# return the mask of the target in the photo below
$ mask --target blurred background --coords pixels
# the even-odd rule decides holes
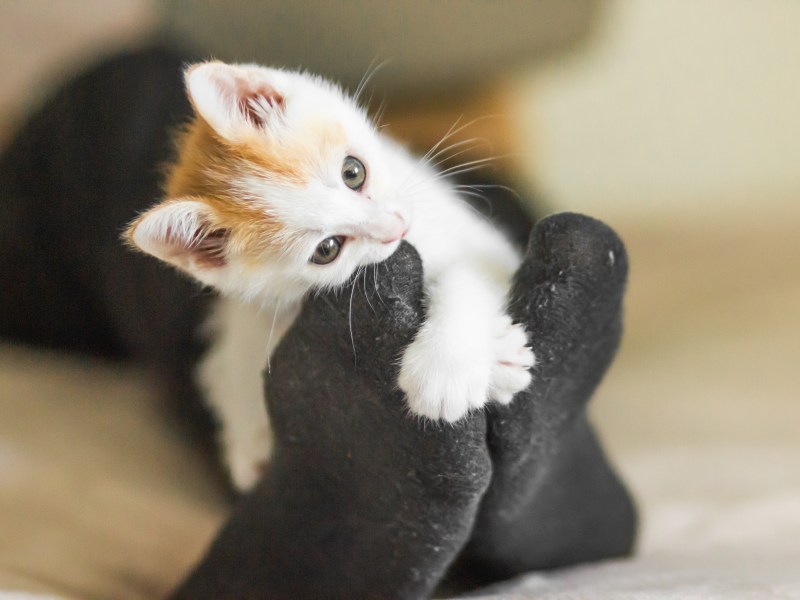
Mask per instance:
[[[619,356],[593,402],[592,411],[604,441],[646,509],[641,549],[644,556],[727,538],[706,521],[713,510],[775,495],[800,500],[800,397],[797,373],[800,355],[800,5],[795,0],[607,0],[520,2],[407,2],[389,9],[381,3],[285,3],[124,0],[0,1],[0,146],[57,86],[82,67],[158,37],[218,58],[305,67],[339,79],[353,89],[371,66],[386,60],[369,84],[377,100],[388,105],[383,122],[412,145],[425,150],[454,124],[483,117],[465,132],[489,141],[475,150],[504,156],[495,169],[525,193],[535,190],[541,213],[563,210],[584,212],[610,223],[627,243],[631,262],[625,337]],[[32,404],[12,403],[13,398],[42,397],[68,386],[90,406],[111,389],[145,406],[150,393],[141,375],[52,358],[45,376],[40,356],[5,347],[0,354],[0,398],[21,416]],[[149,560],[114,567],[136,571],[154,590],[175,579],[176,564],[189,563],[224,514],[224,504],[205,484],[176,446],[148,433],[142,437],[143,454],[160,455],[164,443],[174,457],[161,463],[212,499],[198,509],[172,487],[164,494],[182,508],[183,520],[172,521],[173,544],[140,539]],[[0,418],[0,447],[35,437],[37,428],[19,429],[6,417]],[[103,467],[102,478],[148,478],[142,465],[132,472],[122,458]],[[758,520],[755,533],[773,542],[777,521]],[[800,522],[797,502],[780,517]],[[158,518],[142,503],[143,518]],[[14,560],[0,553],[0,569]],[[113,453],[113,435],[101,451]],[[64,422],[77,419],[62,406]],[[147,419],[131,414],[144,430]],[[8,511],[18,500],[3,500]],[[106,383],[88,393],[99,378]]]

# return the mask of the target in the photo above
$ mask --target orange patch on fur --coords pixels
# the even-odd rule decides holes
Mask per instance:
[[[305,185],[311,175],[304,172],[304,162],[302,156],[293,148],[282,148],[278,149],[265,143],[256,136],[241,143],[231,146],[231,150],[242,160],[256,167],[259,171],[284,180],[297,185]]]
[[[240,197],[231,184],[266,169],[272,175],[298,184],[301,180],[300,173],[285,162],[283,158],[270,154],[266,141],[259,144],[254,141],[244,144],[232,144],[220,139],[202,119],[197,118],[177,138],[178,159],[169,169],[166,186],[166,195],[171,198],[190,198],[205,203],[211,208],[214,220],[210,225],[215,229],[224,229],[230,233],[229,242],[240,256],[260,256],[272,246],[283,225],[270,213],[268,199]]]
[[[320,151],[323,155],[327,155],[336,149],[345,145],[347,141],[347,137],[343,126],[337,122],[321,122],[313,125],[310,132],[309,138],[316,140]]]
[[[245,141],[233,143],[221,139],[204,120],[197,118],[177,138],[178,159],[168,172],[166,191],[169,197],[194,196],[224,197],[234,195],[229,182],[240,180],[247,175],[268,174],[273,177],[300,185],[308,179],[302,171],[300,158],[272,144],[256,133]]]
[[[312,176],[316,164],[322,165],[346,144],[346,134],[341,124],[321,121],[310,124],[305,132],[298,132],[290,142],[277,143],[270,140],[267,133],[253,131],[251,136],[236,142],[224,141],[202,118],[196,117],[176,139],[178,160],[169,168],[165,190],[168,198],[186,198],[202,202],[210,207],[212,221],[208,225],[212,231],[224,231],[231,250],[241,257],[256,259],[277,248],[283,227],[277,217],[270,212],[269,198],[249,197],[234,186],[250,178],[269,178],[300,186],[306,185]]]
[[[257,258],[262,256],[276,245],[278,235],[282,229],[281,223],[261,208],[245,204],[232,198],[211,197],[198,199],[211,207],[215,219],[214,228],[223,229],[230,232],[229,243],[239,256]]]

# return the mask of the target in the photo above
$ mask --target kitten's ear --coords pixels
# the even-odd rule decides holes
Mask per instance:
[[[190,199],[166,200],[144,213],[130,225],[125,235],[129,243],[135,247],[191,274],[206,283],[214,283],[208,279],[216,271],[225,266],[230,232],[216,224],[216,216],[212,207],[201,201]]]
[[[271,84],[268,70],[254,65],[230,65],[215,61],[192,65],[185,72],[186,85],[188,94],[197,114],[207,122],[216,132],[225,138],[233,140],[249,130],[263,127],[275,111],[283,108],[283,97]]]

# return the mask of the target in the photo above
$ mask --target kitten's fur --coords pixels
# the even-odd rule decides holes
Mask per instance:
[[[520,258],[513,246],[496,229],[474,213],[424,160],[416,159],[375,129],[363,110],[337,87],[315,76],[251,65],[230,65],[209,61],[186,70],[186,87],[196,115],[179,140],[179,156],[168,177],[165,200],[132,222],[127,237],[137,247],[177,267],[224,294],[215,314],[216,341],[199,371],[211,405],[222,424],[226,456],[236,485],[245,490],[254,484],[270,448],[269,428],[261,391],[260,369],[295,317],[300,301],[309,290],[339,286],[357,271],[389,257],[404,236],[419,252],[425,265],[428,319],[402,357],[399,385],[407,395],[410,411],[424,417],[454,421],[490,400],[506,403],[530,382],[529,368],[535,363],[524,331],[504,314],[505,295]],[[342,179],[343,162],[349,155],[361,160],[367,173],[363,186],[353,190]],[[322,241],[335,235],[345,242],[331,264],[314,264],[309,259]]]

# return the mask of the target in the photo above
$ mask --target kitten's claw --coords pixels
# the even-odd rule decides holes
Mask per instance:
[[[528,337],[523,327],[518,324],[512,324],[510,318],[504,316],[498,322],[498,335],[495,341],[495,362],[492,369],[489,396],[492,400],[505,405],[511,401],[516,393],[528,387],[532,379],[530,370],[535,364],[535,357],[531,349],[528,345]]]

